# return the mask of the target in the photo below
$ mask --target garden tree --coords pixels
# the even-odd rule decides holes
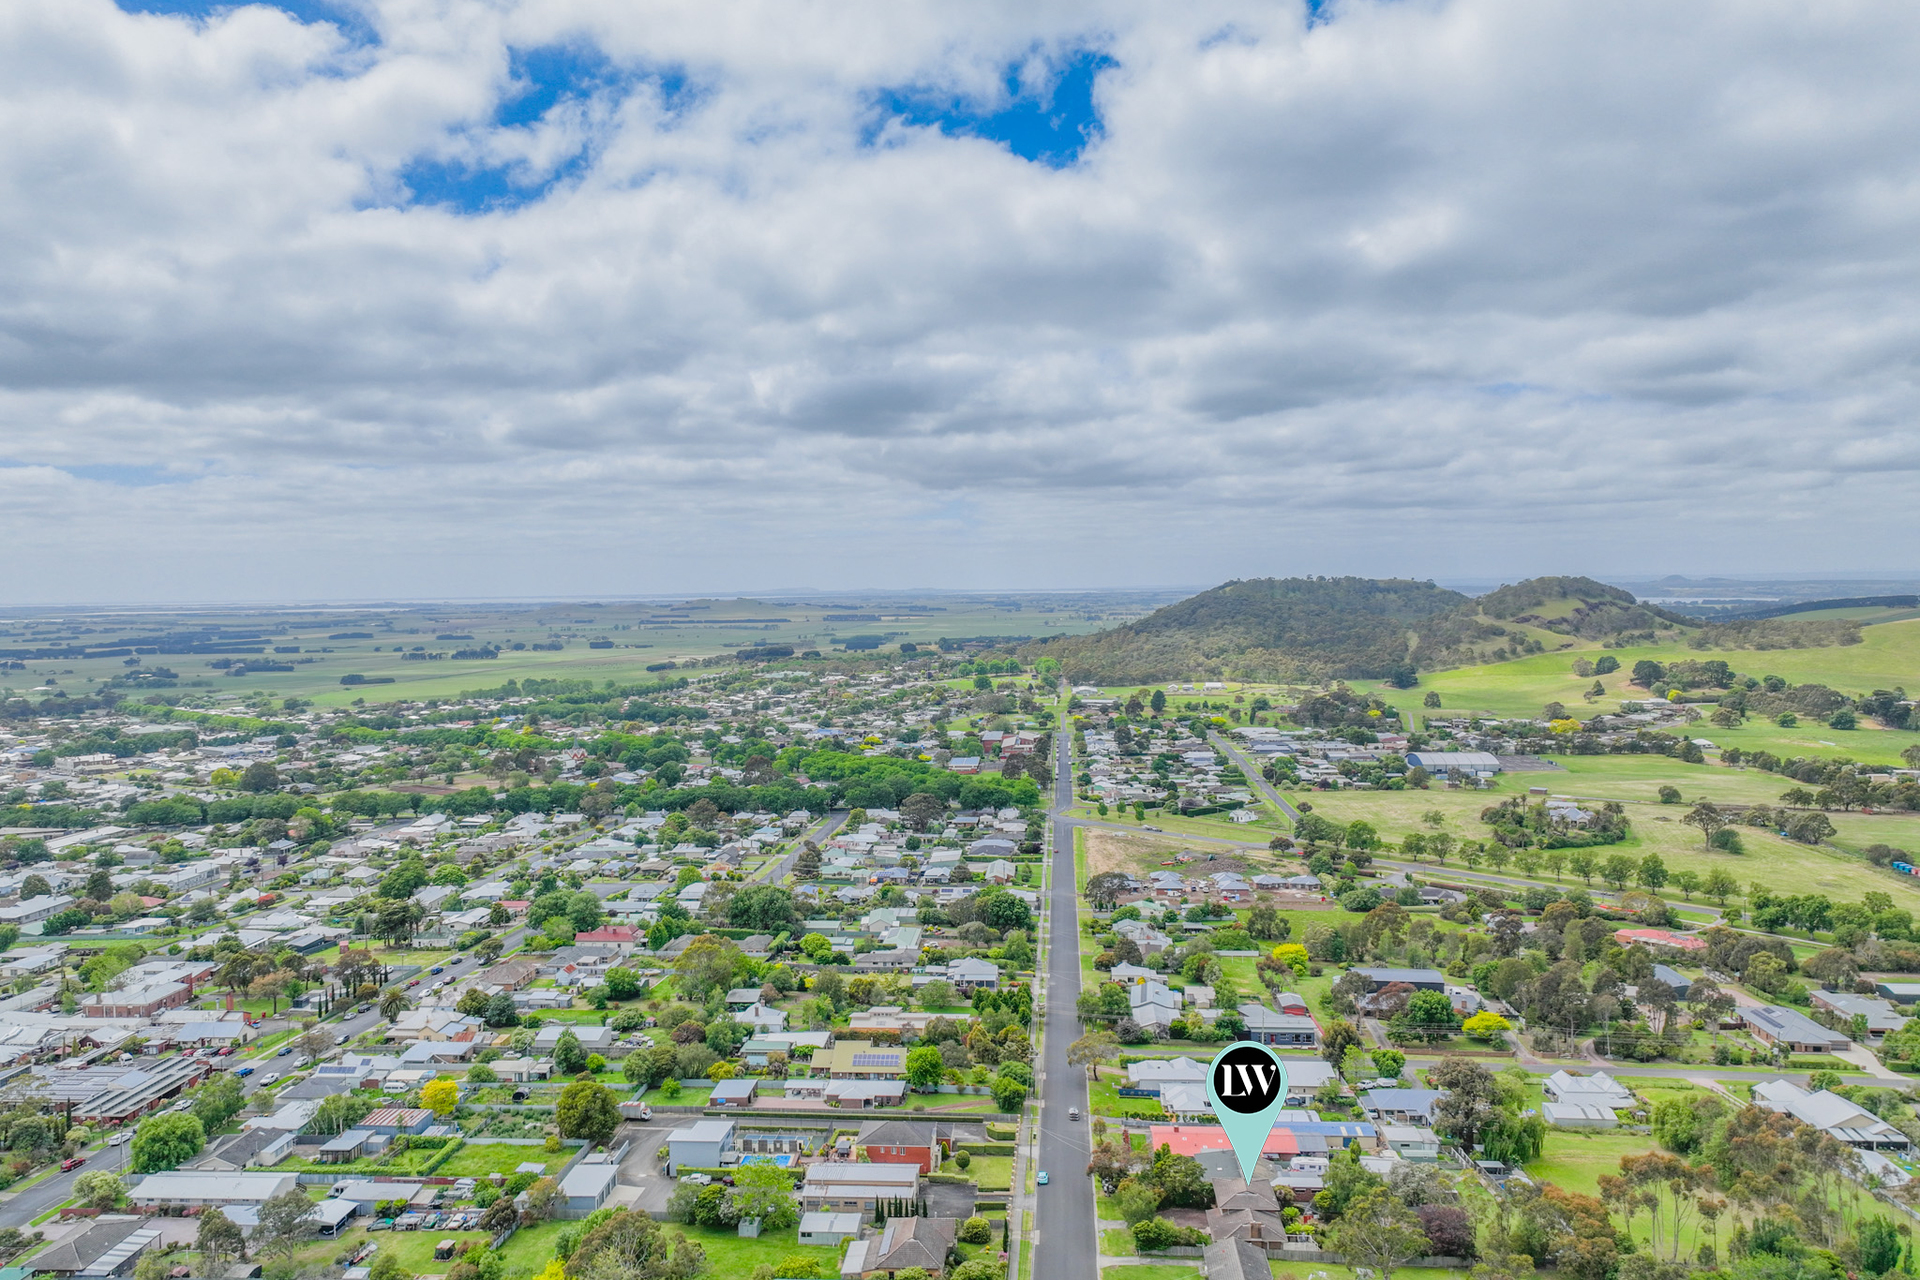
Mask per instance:
[[[571,1280],[689,1280],[705,1268],[705,1252],[677,1232],[670,1236],[662,1226],[647,1215],[620,1208],[588,1230],[565,1263],[565,1274]]]
[[[103,1210],[112,1208],[118,1204],[125,1191],[124,1185],[118,1175],[106,1170],[90,1170],[77,1176],[72,1185],[72,1192],[79,1201],[90,1207]]]
[[[1468,1036],[1494,1044],[1501,1043],[1504,1039],[1504,1034],[1511,1029],[1511,1025],[1505,1018],[1484,1009],[1466,1020],[1462,1029]]]
[[[604,987],[609,998],[618,1001],[631,1000],[640,994],[639,977],[633,969],[625,966],[616,966],[608,970],[604,977]],[[739,898],[736,894],[736,905]]]
[[[441,1077],[427,1083],[422,1089],[420,1098],[421,1106],[444,1118],[452,1114],[458,1104],[458,1084],[450,1077]]]
[[[1427,1252],[1428,1242],[1418,1215],[1383,1188],[1375,1188],[1354,1199],[1325,1234],[1326,1247],[1344,1256],[1351,1266],[1363,1265],[1376,1269],[1384,1280],[1391,1280],[1394,1268]]]
[[[315,1202],[296,1187],[271,1198],[260,1206],[254,1237],[259,1252],[287,1258],[317,1233],[317,1213]]]
[[[555,1074],[568,1076],[575,1075],[585,1070],[588,1056],[577,1034],[569,1027],[561,1033],[556,1042],[553,1053]]]
[[[455,1006],[456,1012],[468,1017],[483,1017],[489,1005],[490,997],[478,987],[469,987],[461,995]]]
[[[169,1113],[148,1117],[139,1124],[131,1144],[130,1166],[134,1172],[144,1174],[174,1169],[198,1155],[205,1145],[205,1131],[199,1119],[192,1113]]]
[[[757,1164],[743,1166],[735,1171],[735,1183],[730,1199],[738,1220],[758,1219],[763,1231],[782,1231],[798,1225],[798,1214],[794,1206],[792,1180],[786,1171],[771,1165]]]
[[[558,1181],[551,1177],[539,1177],[525,1189],[526,1203],[521,1216],[522,1225],[530,1225],[548,1220],[552,1214],[559,1192]]]
[[[949,1008],[963,1004],[957,988],[943,979],[936,979],[927,983],[919,989],[919,1003],[923,1009]]]
[[[1444,1091],[1434,1106],[1434,1129],[1442,1135],[1451,1138],[1469,1152],[1479,1142],[1482,1131],[1497,1120],[1501,1107],[1500,1089],[1493,1073],[1481,1064],[1465,1058],[1448,1057],[1428,1072],[1433,1088]]]
[[[231,1259],[242,1259],[246,1258],[245,1237],[240,1227],[232,1222],[219,1207],[209,1207],[200,1216],[195,1247],[211,1270],[217,1269],[221,1262]]]
[[[516,1026],[520,1021],[520,1016],[510,994],[503,991],[496,993],[488,999],[482,1017],[488,1026],[496,1028]]]
[[[1598,866],[1598,860],[1596,855],[1584,849],[1577,849],[1567,853],[1567,867],[1576,875],[1581,877],[1586,884],[1591,885]]]
[[[411,1002],[402,989],[394,988],[384,993],[379,1003],[378,1010],[381,1017],[389,1022],[393,1022],[411,1007]]]
[[[1624,891],[1636,871],[1636,862],[1625,854],[1614,854],[1607,857],[1600,871],[1601,878],[1617,890]]]
[[[926,792],[916,792],[901,800],[898,807],[902,819],[911,830],[923,833],[935,822],[943,817],[946,811],[946,803],[938,797]]]
[[[1454,1013],[1448,997],[1442,992],[1420,990],[1412,993],[1404,1010],[1392,1019],[1389,1030],[1397,1038],[1405,1037],[1433,1041],[1443,1039],[1459,1027],[1459,1020]]]
[[[1725,1106],[1711,1094],[1692,1097],[1667,1097],[1655,1104],[1651,1114],[1651,1127],[1654,1138],[1669,1150],[1682,1155],[1692,1154],[1702,1146],[1711,1132],[1715,1121],[1725,1113]]]
[[[733,987],[736,978],[746,972],[748,965],[745,955],[733,941],[710,934],[704,934],[694,939],[674,962],[680,994],[690,1000],[701,1003],[714,991],[724,991]]]
[[[940,1083],[945,1071],[945,1065],[938,1048],[931,1046],[920,1046],[909,1051],[905,1060],[905,1071],[908,1084],[916,1090],[924,1091],[932,1089]]]
[[[352,1128],[374,1109],[373,1099],[347,1094],[338,1094],[322,1100],[316,1110],[309,1126],[317,1133],[334,1137]]]
[[[204,1086],[194,1092],[190,1111],[201,1121],[204,1132],[213,1132],[224,1126],[246,1106],[242,1082],[228,1072],[219,1072]]]
[[[1087,902],[1098,910],[1112,910],[1117,902],[1118,895],[1127,889],[1130,879],[1124,872],[1100,872],[1088,879],[1084,892]]]
[[[1900,1229],[1886,1218],[1876,1216],[1861,1223],[1855,1231],[1855,1245],[1859,1255],[1861,1272],[1870,1275],[1890,1275],[1899,1264],[1903,1251]]]
[[[1843,947],[1831,947],[1818,952],[1801,963],[1801,969],[1804,974],[1818,981],[1821,986],[1833,990],[1848,990],[1859,977],[1859,966],[1853,954]]]
[[[727,920],[732,927],[750,929],[760,933],[776,934],[789,930],[797,919],[791,893],[787,890],[771,885],[750,885],[737,891],[727,904]]]
[[[997,1075],[990,1081],[989,1088],[997,1109],[1005,1114],[1018,1114],[1024,1103],[1028,1093],[1027,1085],[1004,1074]]]
[[[1096,1028],[1076,1040],[1069,1046],[1068,1064],[1088,1068],[1090,1076],[1097,1075],[1098,1065],[1117,1056],[1119,1049],[1118,1039],[1112,1032]]]
[[[603,1144],[609,1141],[620,1123],[618,1107],[611,1090],[593,1081],[574,1081],[563,1090],[555,1110],[556,1123],[562,1137],[586,1139],[590,1144]]]

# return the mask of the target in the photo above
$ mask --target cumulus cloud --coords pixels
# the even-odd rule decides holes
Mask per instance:
[[[14,599],[684,590],[788,583],[1002,585],[1200,581],[1276,571],[1469,574],[1910,568],[1916,396],[1920,13],[1889,5],[1411,0],[981,3],[562,0],[290,0],[285,8],[141,0],[22,0],[0,9],[0,514]]]

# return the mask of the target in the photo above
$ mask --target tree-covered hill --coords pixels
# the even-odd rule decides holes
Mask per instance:
[[[1097,634],[1049,639],[1027,647],[1028,661],[1051,656],[1075,683],[1126,684],[1200,678],[1316,683],[1331,679],[1381,679],[1411,685],[1418,670],[1490,661],[1591,641],[1675,639],[1696,624],[1679,614],[1638,602],[1631,593],[1587,578],[1553,576],[1506,585],[1475,599],[1426,581],[1320,577],[1236,580],[1158,610],[1146,618]]]
[[[1052,639],[1029,647],[1029,658],[1053,657],[1070,680],[1105,684],[1146,682],[1199,677],[1292,680],[1412,677],[1416,651],[1451,648],[1477,629],[1469,597],[1425,581],[1311,577],[1232,581],[1105,633]]]
[[[1489,618],[1510,621],[1582,639],[1600,639],[1625,633],[1658,631],[1688,625],[1692,620],[1659,607],[1638,602],[1630,592],[1583,577],[1548,576],[1501,587],[1475,600],[1480,613]]]

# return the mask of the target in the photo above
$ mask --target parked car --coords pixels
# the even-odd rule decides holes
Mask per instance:
[[[337,1035],[334,1042],[336,1046],[343,1046],[347,1044],[351,1038],[350,1034],[344,1032]]]
[[[432,975],[440,975],[444,970],[444,966],[436,965],[429,968],[429,973]]]
[[[1037,1184],[1043,1186],[1049,1184],[1049,1177],[1047,1171],[1042,1170],[1037,1173]]]
[[[712,1176],[704,1173],[690,1173],[681,1176],[680,1181],[689,1184],[699,1186],[706,1186],[713,1182]]]
[[[111,1148],[123,1145],[130,1141],[133,1135],[131,1131],[122,1130],[116,1132],[109,1136],[107,1143]]]
[[[1068,1117],[1070,1122],[1077,1122],[1081,1118],[1079,1109],[1076,1107],[1069,1109]]]
[[[293,1053],[293,1045],[289,1043],[282,1046],[276,1053],[276,1057],[283,1057]]]
[[[237,1069],[235,1074],[239,1077],[244,1078],[254,1073],[256,1069],[253,1065],[243,1065]]]
[[[262,1087],[273,1084],[280,1080],[281,1076],[279,1072],[269,1072],[262,1076],[259,1083]]]

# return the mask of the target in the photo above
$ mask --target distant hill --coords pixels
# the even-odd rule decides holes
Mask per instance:
[[[1161,609],[1138,621],[1096,634],[1051,639],[1028,647],[1029,657],[1054,657],[1072,682],[1126,684],[1201,677],[1282,680],[1412,677],[1414,652],[1427,634],[1453,635],[1471,618],[1470,598],[1427,582],[1346,577],[1236,580]]]
[[[1501,587],[1478,598],[1475,604],[1486,617],[1530,626],[1579,639],[1600,639],[1630,633],[1689,625],[1695,620],[1668,610],[1638,602],[1630,592],[1583,577],[1550,576]]]
[[[1052,656],[1073,683],[1132,684],[1203,678],[1319,683],[1331,679],[1380,679],[1411,685],[1417,671],[1520,655],[1583,640],[1674,631],[1690,621],[1660,608],[1640,604],[1626,591],[1581,577],[1546,577],[1508,585],[1475,599],[1425,581],[1310,578],[1234,580],[1109,631],[1037,642],[1024,651],[1029,660]]]

